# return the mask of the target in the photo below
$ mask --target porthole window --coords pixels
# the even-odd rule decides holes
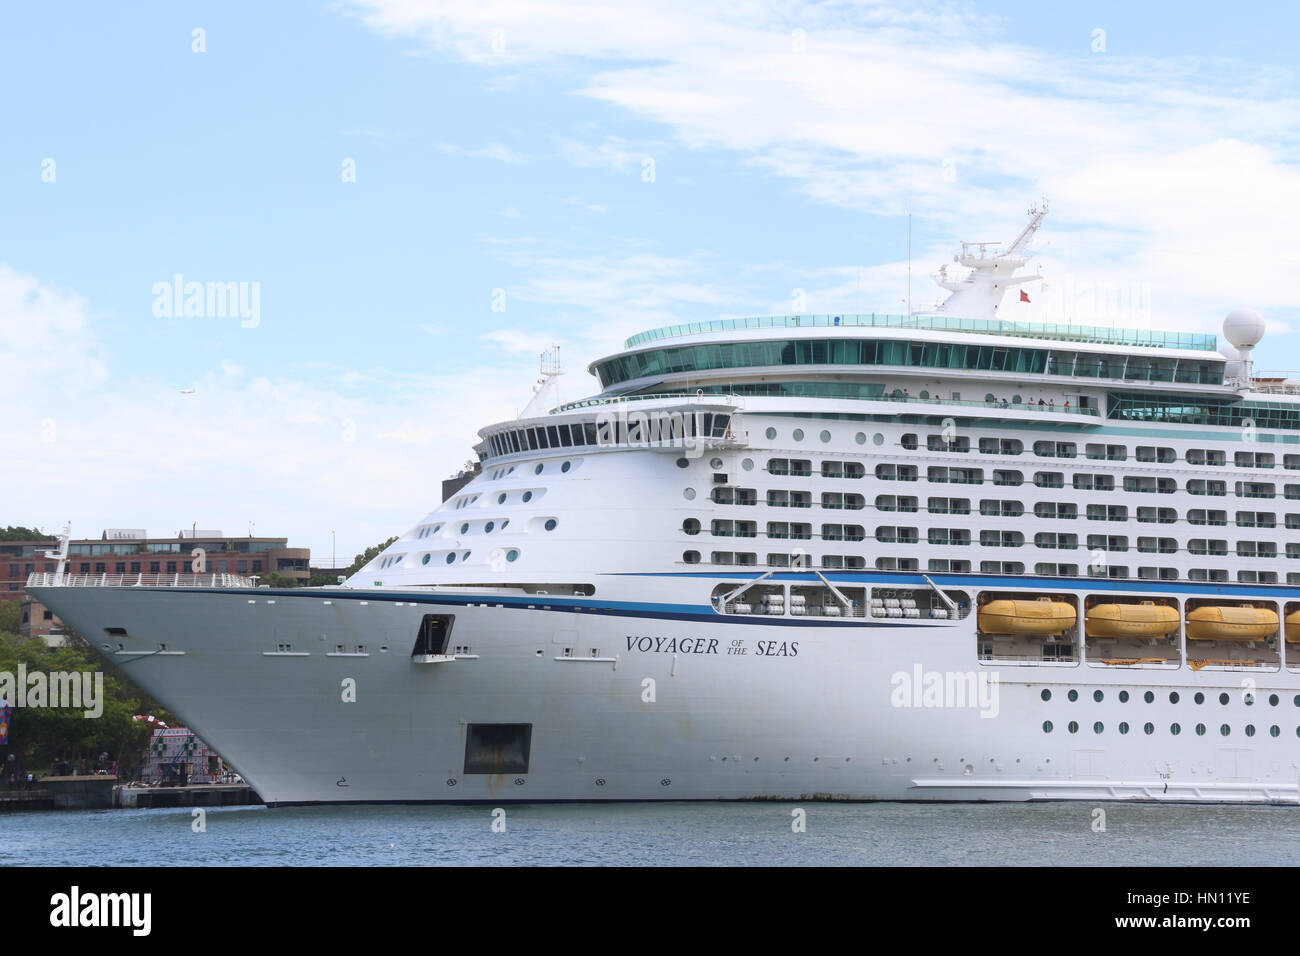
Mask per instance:
[[[1121,690],[1118,695],[1121,703],[1126,703],[1129,699],[1129,692],[1126,690]]]
[[[1219,701],[1221,704],[1226,706],[1229,702],[1229,696],[1226,692],[1220,694]]]
[[[506,554],[507,561],[512,562],[518,559],[519,553],[518,549],[509,549]]]
[[[692,488],[687,488],[683,490],[684,499],[689,500],[694,500],[696,496],[696,491]]]
[[[448,553],[446,556],[446,563],[450,564],[454,563],[455,559],[454,553]]]
[[[1248,706],[1253,705],[1255,701],[1255,697],[1252,692],[1248,692],[1243,695],[1244,703]]]
[[[1194,696],[1194,702],[1198,705],[1203,704],[1205,699],[1203,693],[1197,692]]]
[[[777,433],[776,429],[772,427],[768,427],[765,432],[766,438],[770,440],[777,438]]]
[[[1067,695],[1069,701],[1073,702],[1077,701],[1078,697],[1078,692],[1074,689],[1070,689]]]
[[[1122,722],[1118,725],[1118,729],[1121,735],[1127,734],[1129,730],[1129,724],[1126,722]]]
[[[1070,734],[1077,733],[1079,725],[1076,721],[1070,721],[1067,728]]]
[[[426,553],[422,558],[422,564],[427,565],[430,561],[431,555]]]
[[[1145,734],[1150,735],[1154,733],[1154,723],[1148,722],[1144,724],[1143,730]]]
[[[509,523],[509,519],[506,519],[502,521],[501,525],[501,529],[503,530],[507,527]]]
[[[1179,723],[1176,722],[1171,724],[1170,729],[1170,733],[1175,736],[1181,734],[1181,727]]]
[[[689,535],[695,535],[699,533],[700,529],[700,523],[698,519],[692,518],[684,519],[683,526],[683,531]]]
[[[1253,724],[1248,724],[1245,728],[1245,732],[1246,736],[1251,737],[1255,736],[1255,728]]]
[[[546,521],[543,528],[547,531],[553,531],[557,525],[556,519],[552,518]]]
[[[1294,698],[1294,702],[1295,706],[1300,707],[1300,695],[1296,695]]]
[[[498,497],[498,504],[502,504],[506,501],[507,497],[508,497],[506,493],[501,493]]]
[[[1195,733],[1199,736],[1204,736],[1206,732],[1206,726],[1202,723],[1198,723],[1195,728]]]
[[[797,442],[802,441],[804,437],[804,433],[802,429],[797,428],[792,431],[792,439]]]
[[[1093,698],[1095,702],[1101,702],[1104,698],[1104,693],[1099,689],[1094,691]]]
[[[469,523],[465,523],[461,525],[460,532],[462,534],[468,533],[469,529]]]
[[[1180,700],[1180,695],[1175,691],[1169,693],[1169,700],[1171,704],[1177,704]]]
[[[697,564],[700,560],[700,555],[698,551],[690,550],[683,553],[683,562],[690,564]]]
[[[820,434],[820,440],[824,443],[829,443],[831,440],[831,432],[828,430],[823,430]]]
[[[1154,693],[1151,691],[1147,691],[1144,695],[1144,701],[1151,704],[1154,700]]]
[[[884,441],[884,435],[878,432],[873,435],[873,444],[877,446],[883,445]]]
[[[1095,734],[1101,734],[1104,730],[1104,726],[1102,722],[1099,721],[1094,723],[1093,728]]]
[[[1269,698],[1269,702],[1271,706],[1278,706],[1280,699],[1277,694],[1272,694]]]
[[[471,551],[466,551],[461,557],[462,562],[466,561],[470,557]]]
[[[543,471],[544,465],[539,463],[535,468],[535,474],[540,475]]]
[[[675,463],[678,468],[683,469],[689,467],[689,460],[683,457],[677,459]]]
[[[1230,726],[1226,723],[1221,725],[1220,731],[1221,735],[1226,737],[1230,735]]]
[[[486,524],[484,529],[485,533],[491,533],[495,527],[495,523],[492,521],[488,521]]]
[[[723,466],[723,462],[721,458],[716,457],[710,460],[710,468],[715,471],[720,471]]]
[[[531,491],[525,491],[522,495],[522,501],[526,503],[532,500],[533,494]]]
[[[566,474],[571,468],[571,462],[566,461],[561,464],[561,471]]]
[[[866,435],[862,432],[857,432],[855,435],[855,442],[859,445],[865,444],[866,439]]]
[[[1050,701],[1052,695],[1050,689],[1044,688],[1040,694],[1040,698],[1044,701]]]
[[[1045,733],[1051,733],[1053,729],[1053,723],[1049,720],[1043,722],[1042,728]]]
[[[742,461],[742,469],[746,471],[752,471],[754,467],[754,462],[751,458],[747,458]]]
[[[1270,728],[1270,735],[1275,738],[1280,735],[1280,727],[1277,725],[1272,725]]]

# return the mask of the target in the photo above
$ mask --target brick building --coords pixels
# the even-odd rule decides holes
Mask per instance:
[[[204,550],[207,571],[253,576],[275,573],[305,583],[310,575],[310,549],[288,547],[287,538],[223,536],[219,531],[185,530],[170,538],[148,537],[143,529],[108,529],[97,539],[73,539],[69,543],[66,571],[73,574],[103,574],[116,575],[189,573],[194,549]],[[58,541],[0,541],[0,600],[23,600],[20,632],[26,636],[58,636],[62,623],[42,605],[23,591],[29,573],[56,571],[57,560],[45,556],[46,551],[57,551]]]

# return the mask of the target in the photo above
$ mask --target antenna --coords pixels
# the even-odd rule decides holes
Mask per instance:
[[[907,313],[910,317],[912,311],[912,215],[909,209],[908,216],[908,272]]]

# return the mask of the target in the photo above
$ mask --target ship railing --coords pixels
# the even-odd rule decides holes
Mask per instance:
[[[27,579],[26,587],[179,587],[202,588],[251,588],[256,586],[256,577],[220,572],[196,573],[107,573],[83,574],[47,572],[33,572]]]
[[[943,399],[936,396],[925,398],[912,395],[881,394],[867,397],[841,400],[884,402],[952,407],[964,407],[1023,412],[1051,415],[1079,415],[1098,418],[1101,414],[1098,408],[1043,404],[1029,401],[1016,402],[999,398],[989,401]],[[837,400],[833,395],[801,395],[792,390],[789,394],[748,396],[716,393],[700,396],[693,392],[650,393],[641,395],[596,397],[559,406],[549,412],[555,414],[581,408],[615,404],[627,401],[674,399],[690,399],[703,404],[729,403],[739,405],[741,399],[749,397],[762,398],[821,398]]]
[[[1067,324],[1029,323],[1010,320],[964,318],[942,315],[871,314],[808,314],[780,316],[739,317],[668,326],[639,333],[625,340],[625,349],[631,349],[656,340],[725,331],[774,328],[829,327],[866,327],[971,332],[1068,342],[1084,342],[1125,346],[1173,348],[1212,352],[1217,348],[1217,337],[1212,334],[1125,329]]]

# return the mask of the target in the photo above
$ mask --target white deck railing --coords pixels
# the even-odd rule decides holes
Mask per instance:
[[[133,574],[113,573],[85,574],[37,572],[29,575],[25,587],[186,587],[209,588],[251,588],[256,586],[256,578],[234,574],[213,572],[207,573]]]

